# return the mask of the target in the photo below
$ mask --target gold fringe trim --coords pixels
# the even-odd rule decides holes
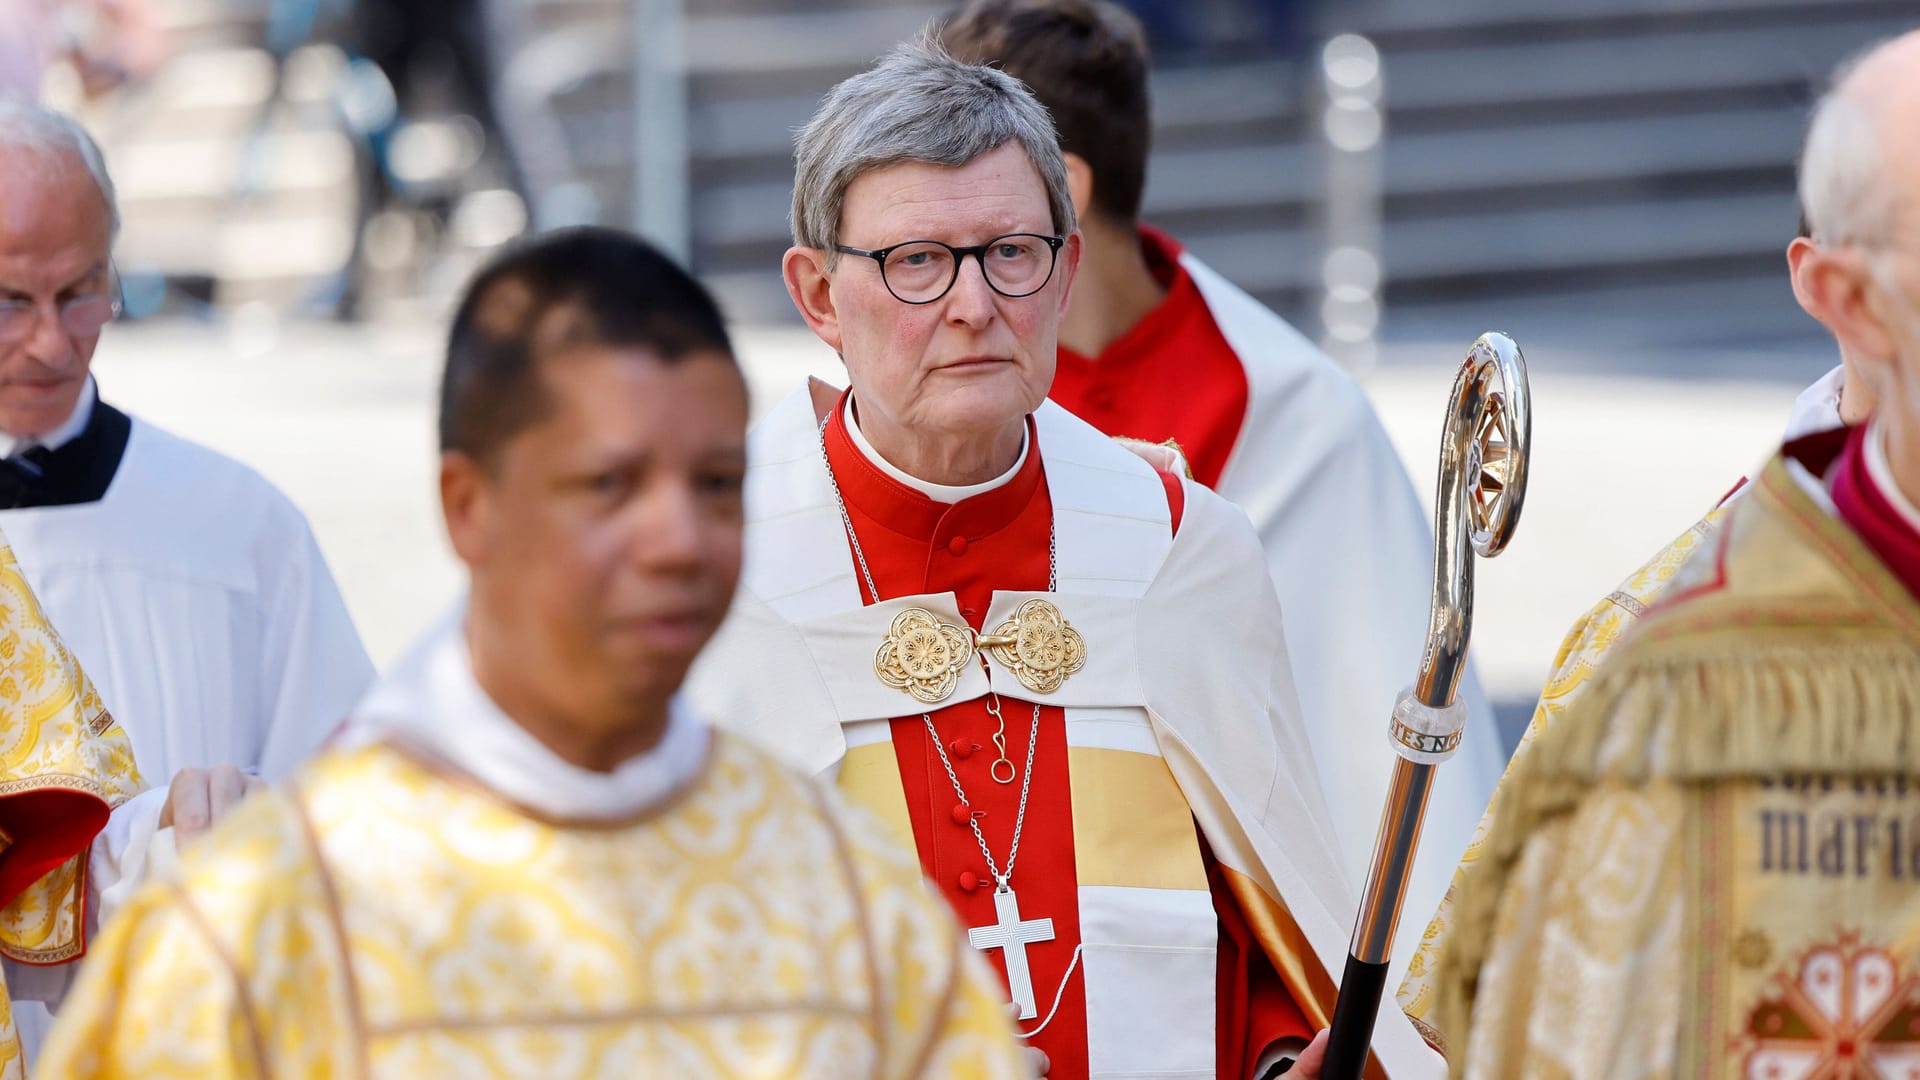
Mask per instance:
[[[1920,652],[1893,627],[1861,627],[1839,635],[1793,633],[1790,628],[1769,627],[1744,634],[1718,633],[1626,642],[1560,720],[1543,732],[1501,787],[1498,816],[1487,833],[1480,859],[1469,867],[1457,893],[1452,930],[1441,945],[1431,1026],[1464,1045],[1479,971],[1487,958],[1506,881],[1527,840],[1545,823],[1572,810],[1590,789],[1603,783],[1640,784],[1656,777],[1683,783],[1798,773],[1920,776]]]
[[[1861,640],[1815,644],[1794,641],[1719,643],[1707,654],[1678,643],[1655,643],[1655,647],[1633,650],[1597,674],[1587,696],[1556,729],[1564,734],[1535,748],[1533,769],[1575,781],[1609,779],[1639,784],[1655,774],[1684,782],[1795,771],[1887,774],[1912,771],[1920,758],[1920,652],[1891,631],[1851,634]]]

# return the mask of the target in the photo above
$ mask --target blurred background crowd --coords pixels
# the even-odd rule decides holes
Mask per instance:
[[[1792,169],[1810,100],[1835,61],[1912,23],[1912,4],[1882,0],[1130,0],[1155,48],[1154,138],[1144,216],[1288,318],[1363,378],[1418,484],[1430,478],[1445,386],[1462,349],[1483,329],[1510,330],[1534,362],[1538,436],[1534,493],[1515,553],[1486,570],[1477,656],[1515,736],[1566,623],[1642,558],[1684,528],[1772,447],[1795,391],[1834,363],[1831,344],[1791,298],[1782,253],[1796,226]],[[634,228],[684,258],[722,297],[764,401],[803,370],[831,372],[834,359],[802,332],[777,275],[791,184],[791,137],[826,89],[941,13],[945,5],[907,0],[0,0],[0,89],[33,93],[84,118],[108,151],[125,220],[117,256],[131,325],[108,332],[98,369],[117,401],[249,461],[284,485],[311,515],[378,661],[409,639],[453,586],[427,501],[436,335],[463,277],[487,252],[526,230],[592,222]]]

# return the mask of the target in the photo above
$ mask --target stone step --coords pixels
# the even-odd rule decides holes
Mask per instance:
[[[1290,63],[1260,63],[1198,72],[1186,70],[1157,74],[1152,84],[1155,145],[1190,144],[1210,133],[1214,140],[1230,141],[1252,129],[1270,137],[1276,131],[1299,127],[1298,67]],[[819,105],[822,91],[816,88],[804,93],[696,100],[690,129],[696,161],[701,164],[758,164],[767,159],[790,162],[793,135]],[[615,77],[608,98],[595,102],[603,108],[625,108],[626,80]]]
[[[156,21],[166,34],[170,45],[178,55],[189,54],[196,49],[228,45],[258,43],[264,32],[268,8],[266,0],[152,0]]]
[[[177,275],[206,274],[224,282],[238,279],[311,277],[328,274],[343,266],[351,247],[351,220],[336,213],[294,215],[275,208],[256,210],[237,208],[215,222],[184,217],[149,223],[137,232],[129,231],[120,243],[119,258],[143,271]]]
[[[120,149],[115,156],[116,182],[124,204],[171,203],[196,199],[225,200],[233,197],[245,171],[255,191],[281,198],[298,192],[328,195],[352,186],[355,178],[353,149],[344,136],[331,131],[270,131],[252,148],[243,139],[223,136],[145,140]]]
[[[1695,280],[1663,278],[1655,282],[1590,282],[1578,288],[1543,293],[1491,292],[1467,299],[1401,300],[1388,305],[1383,335],[1392,340],[1467,340],[1490,327],[1509,332],[1529,350],[1529,359],[1547,355],[1547,345],[1607,345],[1615,351],[1608,363],[1619,373],[1675,374],[1671,348],[1707,343],[1779,350],[1799,356],[1832,348],[1823,328],[1798,307],[1784,274],[1772,268]],[[1660,346],[1658,359],[1635,350]]]
[[[842,10],[743,14],[689,14],[686,30],[686,59],[690,71],[700,74],[790,72],[850,73],[870,63],[893,44],[911,37],[944,12],[945,6],[915,3],[905,2]]]
[[[1912,8],[1900,0],[1552,0],[1451,0],[1423,3],[1400,0],[1346,0],[1325,7],[1316,21],[1330,34],[1355,29],[1383,43],[1434,41],[1466,42],[1494,35],[1588,35],[1597,32],[1662,33],[1685,27],[1723,27],[1769,23],[1796,26],[1859,14],[1898,15]]]
[[[1844,13],[1796,28],[1788,37],[1778,26],[1742,26],[1622,37],[1588,33],[1556,41],[1515,40],[1384,49],[1382,59],[1389,122],[1402,129],[1429,118],[1450,128],[1497,125],[1509,119],[1502,109],[1524,107],[1563,114],[1612,106],[1627,116],[1645,114],[1654,103],[1679,99],[1702,100],[1734,92],[1777,89],[1783,102],[1799,98],[1837,62],[1864,45],[1911,22],[1880,15],[1848,16]]]
[[[1696,174],[1716,183],[1739,171],[1760,174],[1756,182],[1777,181],[1782,166],[1795,152],[1804,122],[1798,109],[1776,108],[1662,117],[1643,121],[1614,120],[1524,125],[1479,132],[1418,134],[1387,140],[1385,191],[1392,204],[1388,228],[1409,217],[1485,212],[1486,205],[1473,197],[1514,195],[1514,201],[1577,206],[1595,197],[1617,199],[1621,190],[1649,189]],[[1172,225],[1202,223],[1217,217],[1230,229],[1239,229],[1234,215],[1303,216],[1310,213],[1323,188],[1319,150],[1311,145],[1271,143],[1158,153],[1152,160],[1145,206],[1148,216]],[[696,232],[704,247],[733,248],[760,243],[771,251],[784,246],[791,184],[784,160],[761,179],[735,179],[727,173],[712,173],[695,200]]]

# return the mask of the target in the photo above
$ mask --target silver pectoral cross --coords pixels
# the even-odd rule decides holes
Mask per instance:
[[[969,941],[972,947],[984,951],[997,948],[1002,950],[1012,999],[1019,1009],[1019,1020],[1035,1019],[1038,1014],[1026,949],[1028,944],[1054,940],[1055,934],[1051,918],[1021,921],[1016,894],[1010,888],[1000,887],[995,892],[996,924],[970,928]]]

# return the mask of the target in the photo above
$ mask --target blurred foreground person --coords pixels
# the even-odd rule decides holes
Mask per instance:
[[[1024,81],[1055,119],[1085,251],[1060,330],[1060,350],[1050,398],[1109,435],[1177,443],[1194,478],[1241,507],[1255,524],[1281,606],[1307,735],[1345,869],[1355,882],[1364,879],[1395,758],[1358,733],[1382,726],[1424,647],[1434,552],[1430,525],[1391,443],[1359,386],[1298,331],[1140,218],[1151,132],[1147,47],[1135,18],[1107,0],[973,0],[942,27],[943,41],[964,61],[993,64]],[[1436,778],[1406,905],[1424,914],[1437,906],[1501,772],[1503,743],[1478,680],[1469,667],[1458,694],[1470,714],[1465,749]],[[1398,957],[1410,957],[1420,926],[1405,920]]]
[[[736,738],[711,732],[676,694],[683,674],[725,613],[739,572],[747,396],[716,307],[691,277],[647,246],[615,233],[557,233],[508,252],[478,276],[454,320],[441,394],[441,501],[454,549],[470,570],[470,595],[356,710],[340,745],[244,808],[181,861],[177,879],[141,893],[103,938],[46,1051],[47,1076],[143,1078],[312,1077],[1018,1077],[1026,1069],[989,976],[904,852],[826,793]]]
[[[1112,1075],[1266,1077],[1286,1069],[1328,1017],[1354,911],[1298,707],[1280,610],[1257,539],[1243,512],[1202,486],[1150,463],[1045,398],[1081,244],[1059,146],[1044,108],[1010,75],[953,59],[931,38],[904,45],[830,92],[797,140],[793,232],[782,267],[790,294],[812,330],[843,358],[851,388],[801,385],[755,428],[749,477],[748,568],[732,617],[692,682],[704,709],[824,776],[887,822],[1003,973],[1026,1034],[1059,1079]],[[1396,1078],[1438,1070],[1440,1063],[1401,1014],[1384,1011],[1377,1052]]]
[[[1868,422],[1788,441],[1666,588],[1663,600],[1587,679],[1578,701],[1534,740],[1500,795],[1479,860],[1465,874],[1435,977],[1434,1019],[1452,1041],[1455,1073],[1472,1077],[1907,1076],[1920,1061],[1920,911],[1914,823],[1920,792],[1920,419],[1920,32],[1870,51],[1817,106],[1801,163],[1800,193],[1815,244],[1800,256],[1795,285],[1809,309],[1837,336],[1852,367],[1842,401],[1863,384],[1878,402]]]
[[[1719,530],[1738,499],[1751,488],[1744,477],[1713,509],[1639,568],[1579,619],[1561,642],[1556,661],[1502,785],[1523,769],[1527,751],[1537,737],[1569,711],[1588,686],[1591,675],[1628,634],[1640,617],[1661,601],[1690,558],[1715,558]],[[1840,345],[1841,362],[1800,394],[1792,406],[1783,438],[1787,443],[1845,426],[1864,424],[1877,404],[1871,383],[1864,377],[1847,346]],[[1398,993],[1399,1003],[1436,1045],[1446,1046],[1446,1035],[1432,1026],[1435,964],[1452,924],[1454,898],[1468,867],[1481,856],[1488,826],[1498,811],[1498,792],[1454,876],[1454,885],[1428,925]],[[1795,295],[1811,315],[1808,277],[1815,265],[1809,258],[1817,250],[1803,217],[1800,233],[1786,251]]]

